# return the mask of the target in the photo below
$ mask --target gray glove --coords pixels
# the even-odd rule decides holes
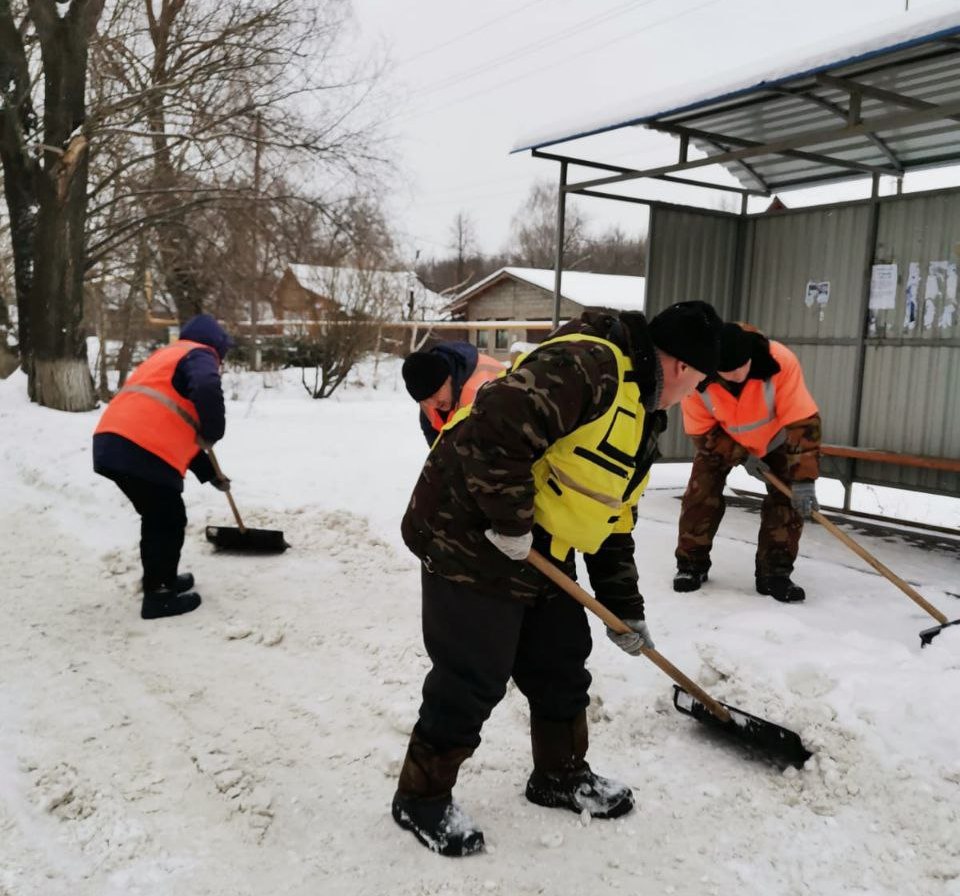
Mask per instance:
[[[224,476],[216,477],[211,480],[211,484],[220,491],[227,492],[230,490],[231,484],[231,480]]]
[[[809,517],[814,510],[819,510],[819,505],[816,498],[815,487],[814,481],[802,481],[792,483],[792,497],[791,502],[794,509],[800,514],[805,517]]]
[[[762,459],[751,454],[747,456],[746,460],[744,461],[743,465],[747,473],[756,478],[762,482],[766,483],[767,481],[763,474],[765,472],[769,472],[769,466]]]
[[[607,627],[606,633],[609,639],[628,654],[638,656],[642,647],[653,649],[655,645],[651,637],[647,623],[643,620],[623,619],[624,623],[634,631],[630,633],[617,633]]]
[[[494,546],[510,559],[517,561],[526,561],[532,547],[533,537],[532,532],[528,532],[522,535],[516,536],[507,535],[496,532],[492,528],[486,530],[484,534]]]

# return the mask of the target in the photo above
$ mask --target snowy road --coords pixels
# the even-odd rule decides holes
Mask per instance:
[[[917,633],[932,621],[822,529],[808,527],[796,576],[810,595],[804,606],[782,606],[751,591],[756,515],[732,508],[724,521],[709,584],[699,593],[678,596],[669,589],[680,485],[675,468],[658,468],[641,507],[637,556],[657,648],[722,700],[795,729],[816,755],[802,771],[781,772],[705,736],[703,727],[672,710],[670,682],[651,665],[619,653],[596,626],[590,760],[599,772],[620,777],[634,787],[639,809],[619,822],[582,824],[578,817],[529,805],[521,796],[530,762],[525,703],[513,688],[484,729],[484,742],[462,773],[458,796],[487,834],[488,854],[460,861],[435,858],[394,825],[387,811],[426,665],[419,634],[418,569],[398,538],[399,519],[425,451],[413,408],[388,364],[378,390],[351,388],[334,400],[311,402],[294,379],[267,391],[254,376],[231,381],[227,437],[219,454],[248,524],[283,529],[294,548],[278,558],[217,556],[203,540],[204,524],[230,521],[223,495],[191,482],[186,495],[190,520],[183,566],[194,571],[205,604],[191,616],[147,623],[139,619],[136,518],[114,486],[90,472],[89,437],[98,414],[61,415],[27,404],[19,374],[0,384],[0,608],[0,895],[5,896],[131,894],[449,896],[472,894],[876,894],[960,896],[960,626],[921,652]],[[926,552],[898,540],[863,538],[864,545],[953,618],[960,616],[960,563],[955,553]]]

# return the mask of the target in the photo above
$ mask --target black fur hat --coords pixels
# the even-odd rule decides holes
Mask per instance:
[[[649,333],[655,347],[705,374],[712,375],[718,370],[720,335],[723,323],[713,306],[703,301],[686,301],[673,304],[656,315],[649,323]]]
[[[451,374],[451,370],[447,361],[441,354],[429,352],[415,352],[407,356],[402,365],[402,375],[408,392],[415,401],[423,401],[436,393]]]

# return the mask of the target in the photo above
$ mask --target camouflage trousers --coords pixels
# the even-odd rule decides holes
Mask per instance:
[[[701,449],[695,455],[689,482],[682,500],[678,544],[675,554],[679,570],[707,571],[711,564],[710,555],[713,541],[725,511],[723,489],[730,470],[746,457],[746,452],[729,457]],[[789,499],[768,484],[767,494],[762,503],[755,567],[756,576],[788,575],[792,572],[803,526],[803,517],[793,509]],[[764,459],[773,473],[789,485],[792,479],[787,453],[781,448],[769,453]]]

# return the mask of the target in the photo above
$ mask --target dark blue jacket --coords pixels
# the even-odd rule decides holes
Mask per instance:
[[[453,408],[456,409],[463,385],[475,371],[479,357],[479,352],[476,347],[466,342],[458,341],[449,341],[437,345],[429,350],[430,353],[439,355],[445,359],[451,371],[453,391]],[[428,444],[432,445],[439,434],[433,427],[425,414],[421,410],[419,417],[421,428]]]
[[[206,350],[196,349],[184,355],[175,369],[171,384],[179,394],[192,401],[197,410],[201,437],[212,444],[223,437],[225,430],[225,413],[218,360]],[[183,491],[183,480],[178,471],[157,456],[129,440],[114,433],[100,433],[93,436],[93,462],[95,472],[112,479],[118,476],[131,476],[179,491]],[[215,348],[221,362],[233,343],[218,322],[210,314],[200,314],[186,323],[181,330],[180,338]],[[214,471],[206,454],[199,450],[189,468],[202,483],[214,478]]]

